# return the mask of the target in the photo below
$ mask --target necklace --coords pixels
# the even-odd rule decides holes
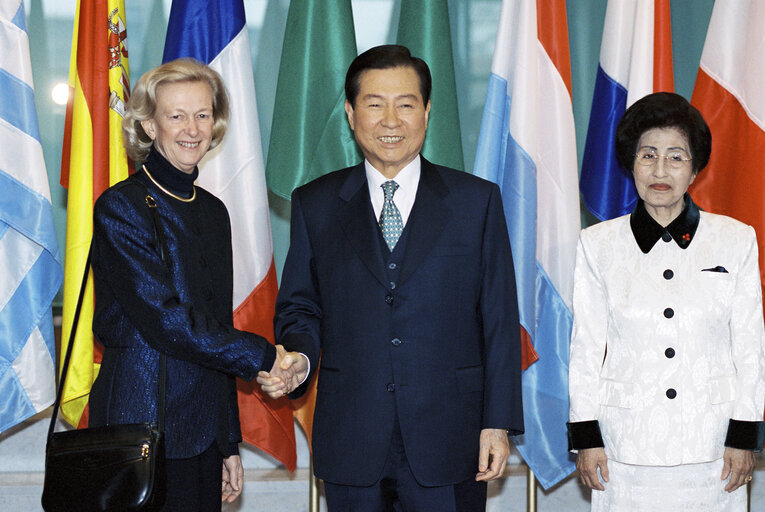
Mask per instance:
[[[168,190],[155,180],[149,172],[147,168],[143,165],[142,167],[144,171],[149,178],[161,191],[170,196],[180,201],[184,202],[189,203],[195,200],[196,196],[196,188],[192,185],[192,194],[190,198],[185,198],[177,195],[173,193]]]

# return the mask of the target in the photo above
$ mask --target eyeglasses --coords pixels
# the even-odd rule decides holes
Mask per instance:
[[[635,155],[637,164],[644,167],[652,167],[657,165],[660,158],[664,158],[666,162],[670,167],[675,169],[683,167],[685,163],[692,160],[684,150],[673,150],[664,155],[658,153],[654,150],[650,149],[640,149]]]

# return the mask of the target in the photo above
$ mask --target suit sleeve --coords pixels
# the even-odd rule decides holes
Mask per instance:
[[[499,189],[493,185],[488,204],[483,240],[482,255],[480,309],[483,324],[485,373],[484,378],[484,399],[483,428],[506,428],[511,435],[522,434],[524,430],[521,385],[521,353],[520,328],[514,268],[507,229]]]
[[[730,325],[732,358],[736,369],[736,397],[725,443],[729,447],[759,451],[762,447],[765,424],[762,420],[765,397],[765,333],[763,323],[762,290],[758,262],[758,252],[756,236],[752,227],[748,226],[745,252],[737,278],[734,292]]]
[[[608,317],[606,294],[595,263],[588,252],[585,243],[586,232],[581,232],[577,247],[573,296],[573,321],[569,368],[570,420],[568,427],[569,449],[577,450],[604,446],[598,422],[599,401],[598,397],[600,368],[605,355]]]
[[[291,218],[290,245],[282,274],[281,284],[276,303],[275,334],[278,343],[284,345],[287,350],[301,352],[308,357],[310,364],[310,373],[305,382],[290,394],[289,398],[298,398],[306,392],[311,381],[318,368],[320,351],[320,337],[322,312],[320,295],[314,270],[313,255],[299,189],[293,193]]]
[[[269,369],[275,359],[275,348],[260,336],[236,330],[190,304],[181,301],[169,270],[161,258],[156,246],[153,223],[148,210],[142,202],[143,196],[129,193],[124,188],[108,191],[97,201],[94,213],[94,274],[97,281],[105,284],[131,324],[151,347],[174,358],[191,362],[251,381],[261,368]],[[110,332],[96,332],[103,339],[108,339]],[[180,258],[184,255],[170,254],[170,258]]]

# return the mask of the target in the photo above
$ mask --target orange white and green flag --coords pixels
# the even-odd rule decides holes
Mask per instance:
[[[125,103],[129,95],[129,73],[124,0],[78,0],[75,18],[69,77],[69,91],[62,156],[61,184],[68,189],[62,339],[61,354],[67,347],[75,306],[93,231],[93,206],[100,194],[113,184],[125,179],[129,173],[129,163],[122,143],[121,126]],[[73,425],[86,426],[88,395],[100,367],[101,350],[94,340],[91,328],[94,309],[93,283],[89,283],[84,300],[61,407],[63,417]]]

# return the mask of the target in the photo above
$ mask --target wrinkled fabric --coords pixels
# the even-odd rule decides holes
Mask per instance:
[[[765,337],[756,236],[753,228],[728,217],[702,212],[693,241],[683,249],[670,237],[658,241],[646,255],[641,251],[630,227],[629,215],[582,230],[577,255],[574,292],[574,317],[569,376],[572,422],[598,420],[609,460],[632,464],[667,466],[711,461],[722,457],[729,419],[760,422],[765,400]]]
[[[592,490],[592,512],[745,512],[747,508],[746,486],[740,487],[732,493],[727,493],[724,489],[730,479],[721,480],[723,458],[713,462],[664,467],[643,466],[624,464],[613,461],[608,462],[609,482],[605,484],[605,491]]]

